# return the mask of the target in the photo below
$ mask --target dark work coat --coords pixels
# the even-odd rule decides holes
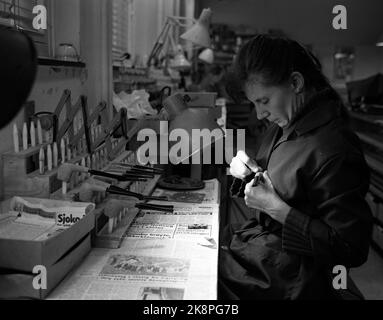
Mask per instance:
[[[372,226],[372,216],[368,205],[364,199],[369,185],[369,170],[364,159],[358,138],[349,129],[342,115],[343,108],[333,91],[328,89],[319,93],[307,103],[302,113],[288,128],[284,130],[273,124],[266,133],[255,160],[264,170],[268,170],[275,189],[281,198],[293,208],[289,213],[283,226],[265,213],[252,209],[254,218],[249,219],[244,225],[229,225],[221,232],[221,246],[219,262],[219,298],[238,299],[315,299],[332,297],[332,271],[334,266],[342,265],[348,268],[360,266],[367,260]]]

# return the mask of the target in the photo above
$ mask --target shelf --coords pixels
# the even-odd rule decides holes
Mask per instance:
[[[68,67],[85,68],[86,66],[87,65],[83,62],[68,61],[60,60],[52,58],[39,57],[38,60],[38,64],[44,66],[59,66]]]
[[[148,75],[148,68],[140,68],[126,67],[122,65],[118,65],[114,63],[113,65],[113,69],[117,69],[119,72],[121,74],[135,76],[142,76],[147,77]]]

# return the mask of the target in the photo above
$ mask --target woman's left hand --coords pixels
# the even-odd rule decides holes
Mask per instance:
[[[246,185],[244,195],[245,193],[245,201],[247,206],[256,209],[260,210],[268,214],[275,220],[283,225],[289,212],[291,207],[281,199],[277,193],[274,188],[271,180],[267,171],[263,172],[260,172],[256,174],[255,178]],[[253,185],[256,178],[260,179],[258,185],[254,186]]]

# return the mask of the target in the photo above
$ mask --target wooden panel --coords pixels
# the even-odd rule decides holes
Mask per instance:
[[[46,148],[47,144],[42,144],[44,145],[39,145],[35,147],[31,147],[26,150],[20,150],[20,152],[16,153],[12,151],[3,153],[2,157],[3,163],[3,168],[4,176],[14,176],[12,175],[24,176],[31,172],[32,172],[38,169],[38,155],[41,147]]]
[[[49,198],[51,193],[57,190],[61,187],[61,182],[57,178],[57,168],[42,175],[40,175],[39,171],[35,171],[27,175],[18,174],[10,171],[9,173],[4,172],[4,195],[5,199],[14,196],[23,196],[45,198]]]
[[[56,190],[61,186],[61,182],[57,178],[57,168],[56,168],[41,175],[38,169],[38,155],[41,147],[45,148],[46,144],[45,144],[23,150],[18,153],[12,152],[7,152],[2,155],[3,163],[3,195],[5,199],[14,196],[23,196],[49,198],[50,194]]]

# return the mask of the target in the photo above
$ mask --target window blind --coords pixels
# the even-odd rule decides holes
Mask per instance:
[[[38,5],[42,5],[49,6],[49,0],[0,0],[0,24],[8,26],[16,27],[17,26],[21,28],[29,34],[33,40],[37,49],[39,56],[49,56],[49,25],[47,30],[38,30],[34,29],[32,23],[35,16],[33,13],[34,6]],[[48,26],[49,24],[49,17],[48,19]]]
[[[112,52],[114,60],[120,60],[122,55],[127,52],[133,55],[134,53],[134,0],[113,0],[112,13]]]

